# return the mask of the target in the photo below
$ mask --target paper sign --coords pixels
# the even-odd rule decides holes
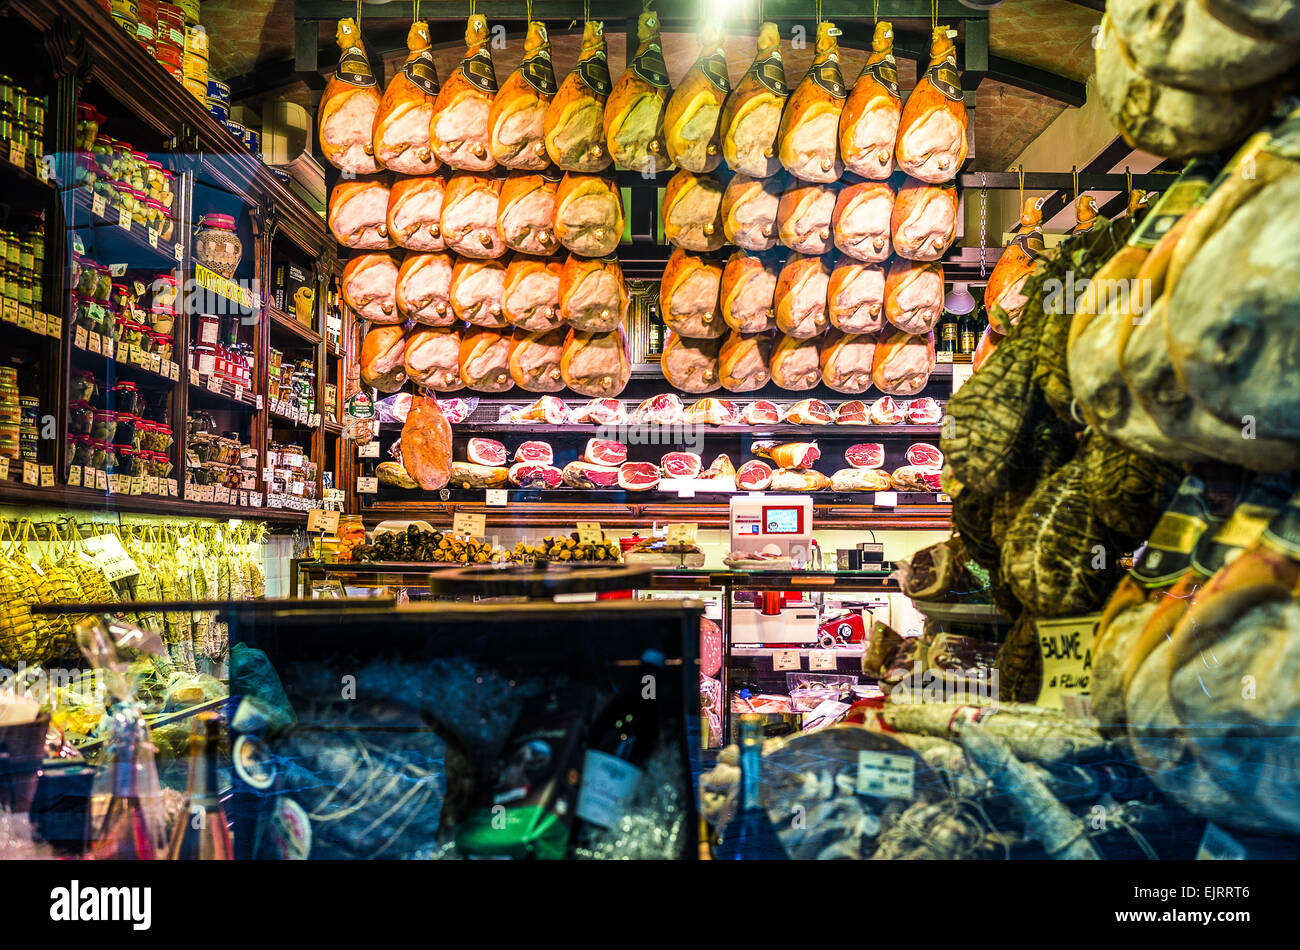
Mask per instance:
[[[95,470],[95,486],[98,490],[107,491],[108,488],[107,477],[105,472],[101,470]]]
[[[259,411],[263,408],[264,404],[264,400],[262,395],[258,394],[256,397],[256,407]]]
[[[173,478],[169,478],[167,481],[167,494],[173,498],[178,497],[178,484],[177,480]]]
[[[340,513],[336,511],[328,511],[320,509],[311,509],[309,513],[307,528],[308,532],[314,534],[320,532],[327,534],[336,534],[338,526]]]
[[[55,477],[54,470],[52,465],[40,465],[40,487],[53,487],[55,483]]]
[[[897,506],[897,492],[891,491],[886,492],[875,492],[875,505],[879,507],[893,508]]]
[[[191,368],[189,371],[189,376],[190,384],[196,386],[201,386],[201,379],[200,375],[196,369]]]
[[[380,444],[377,440],[358,445],[358,457],[363,459],[370,458],[380,458]]]
[[[935,362],[938,364],[951,364],[953,361],[953,353],[949,351],[937,351],[935,354]]]
[[[485,534],[486,517],[484,513],[457,512],[454,516],[452,532],[463,537],[483,538]]]
[[[858,754],[857,794],[886,798],[909,799],[914,798],[915,760],[914,756],[861,749]]]
[[[179,381],[180,365],[174,361],[170,361],[168,365],[168,374],[170,379],[174,381]]]
[[[9,475],[9,464],[10,460],[8,458],[0,457],[0,480],[8,479]]]
[[[22,482],[27,485],[38,486],[39,482],[39,469],[35,463],[23,461],[23,469]]]
[[[698,527],[697,523],[672,523],[667,526],[666,540],[668,544],[692,545],[696,542]]]
[[[234,388],[234,398],[238,401],[243,402],[245,391],[243,385],[236,384]]]
[[[80,487],[82,483],[82,467],[77,465],[71,465],[69,469],[67,484],[71,487]]]
[[[132,476],[126,478],[128,494],[134,496],[141,495],[143,488],[142,479],[137,476]]]
[[[148,476],[145,480],[145,485],[144,490],[146,494],[158,494],[159,490],[158,480],[157,476]]]
[[[809,666],[810,670],[837,670],[837,657],[835,652],[830,650],[816,650],[811,652],[809,657],[810,661]]]
[[[74,336],[74,346],[81,349],[86,349],[87,343],[87,332],[84,327],[78,326],[75,331]]]
[[[95,194],[92,199],[92,212],[97,216],[104,217],[106,209],[106,199],[104,195],[100,194]]]
[[[175,260],[178,262],[182,261],[183,257],[183,245],[180,243],[175,243],[173,249]]]
[[[47,335],[53,338],[58,339],[62,337],[62,321],[61,317],[47,314],[45,317]]]
[[[123,548],[119,539],[113,534],[90,537],[84,541],[84,546],[96,567],[102,571],[109,582],[113,582],[139,574],[139,568]]]
[[[102,350],[102,337],[97,333],[91,332],[87,334],[87,349],[93,353],[100,354]]]
[[[250,502],[252,507],[257,508],[262,506],[263,500],[263,495],[259,492],[254,492],[250,494]]]
[[[1093,639],[1099,626],[1100,613],[1083,616],[1035,620],[1040,652],[1043,659],[1042,685],[1036,704],[1049,708],[1063,709],[1074,715],[1085,716],[1091,713],[1090,689]]]
[[[973,373],[973,365],[969,363],[958,363],[953,365],[952,372],[952,392],[955,394]]]
[[[25,167],[26,161],[26,149],[22,143],[11,140],[9,144],[9,162],[14,165],[21,167]]]
[[[16,300],[4,297],[0,317],[6,322],[18,324],[18,304]]]
[[[33,319],[33,312],[30,306],[20,304],[18,307],[18,322],[20,326],[29,330],[34,328]],[[43,335],[43,326],[41,331]]]
[[[119,210],[118,227],[129,232],[132,226],[132,216],[129,210],[123,208]]]
[[[149,228],[147,232],[147,240],[151,247],[156,248],[158,247],[159,236],[157,230],[153,228]]]
[[[229,500],[229,489],[225,486],[217,485],[219,486],[214,486],[213,496],[213,500],[218,503],[227,503]]]
[[[220,394],[222,391],[222,382],[220,378],[214,374],[207,377],[207,389],[214,393]]]
[[[508,494],[506,489],[488,489],[485,493],[485,501],[488,506],[499,506],[503,507],[507,505]]]
[[[357,480],[357,492],[364,494],[373,494],[377,493],[378,487],[378,480],[374,477],[359,477]]]
[[[776,651],[773,655],[773,671],[792,671],[801,669],[801,660],[800,651],[796,649],[794,650],[782,650]]]
[[[603,532],[598,522],[577,522],[576,526],[579,537],[579,543],[588,544],[602,544],[604,540]]]

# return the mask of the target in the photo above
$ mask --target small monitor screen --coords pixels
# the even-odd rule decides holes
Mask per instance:
[[[788,508],[767,507],[763,508],[764,518],[765,534],[797,534],[802,532],[802,513],[800,508],[794,507]]]

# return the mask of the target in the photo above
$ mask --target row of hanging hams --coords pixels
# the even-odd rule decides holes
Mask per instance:
[[[718,27],[707,23],[700,34],[701,54],[674,92],[663,58],[657,13],[644,11],[638,21],[638,46],[631,65],[611,82],[601,22],[587,21],[578,62],[557,85],[544,24],[529,22],[521,65],[498,87],[485,17],[472,15],[466,27],[466,56],[444,84],[439,83],[430,47],[427,23],[415,21],[408,36],[409,57],[382,95],[368,63],[356,22],[347,18],[339,23],[340,65],[324,91],[318,118],[323,155],[335,166],[354,176],[387,171],[425,176],[442,166],[479,174],[497,167],[538,172],[553,164],[563,171],[592,174],[617,166],[651,174],[674,166],[700,175],[725,163],[734,172],[762,180],[784,170],[801,182],[835,183],[846,169],[867,181],[888,179],[896,169],[921,182],[938,185],[952,180],[967,156],[967,117],[956,64],[955,31],[941,25],[933,31],[930,64],[903,104],[892,49],[892,25],[877,22],[871,55],[850,90],[842,79],[835,25],[819,22],[813,63],[793,92],[787,87],[776,25],[767,21],[760,26],[756,58],[733,91]]]

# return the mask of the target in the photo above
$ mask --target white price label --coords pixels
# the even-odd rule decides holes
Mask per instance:
[[[219,503],[226,503],[229,499],[229,489],[225,486],[219,485],[214,487],[214,500]]]
[[[24,461],[23,466],[22,482],[27,485],[38,486],[39,482],[39,469],[35,463]]]
[[[16,300],[5,297],[0,305],[0,318],[9,323],[17,324],[19,321],[19,315],[18,304]]]
[[[45,317],[47,335],[58,340],[62,337],[62,321],[61,317],[47,314]]]
[[[695,498],[695,490],[693,486],[692,487],[680,486],[677,490],[678,498]]]
[[[102,337],[97,332],[89,332],[87,335],[87,348],[90,353],[100,354],[102,351]]]
[[[156,248],[158,247],[159,237],[157,230],[154,228],[149,228],[147,232],[147,240],[151,247]]]
[[[176,478],[169,478],[167,481],[167,494],[173,498],[178,497],[178,483]]]
[[[249,492],[245,490],[241,490],[239,494],[239,502],[242,507],[248,507],[249,503]]]
[[[117,263],[109,265],[110,275],[116,278],[124,277],[128,268],[128,264],[124,263]]]
[[[94,564],[102,571],[109,582],[113,582],[139,574],[139,568],[123,547],[119,539],[115,535],[108,534],[87,538],[84,542],[84,546]]]
[[[453,532],[463,537],[470,537],[482,539],[485,535],[486,517],[485,513],[456,512],[453,519]]]
[[[143,490],[143,481],[142,477],[136,476],[129,476],[127,479],[128,491],[129,495],[136,496],[140,495]]]
[[[156,374],[165,375],[162,364],[161,357],[155,353],[146,354],[149,369]]]
[[[857,794],[909,800],[914,797],[915,771],[915,757],[896,753],[862,750],[858,754]]]
[[[67,485],[71,487],[80,487],[82,483],[82,467],[77,465],[71,465],[69,469]]]
[[[358,457],[362,459],[373,458],[380,458],[380,444],[377,440],[365,443],[358,446]]]
[[[935,354],[935,360],[936,364],[953,364],[953,353],[949,351],[937,351]]]
[[[964,383],[973,374],[973,365],[969,363],[959,363],[953,364],[952,373],[952,392],[956,393]]]
[[[494,506],[505,507],[508,502],[508,493],[506,489],[488,489],[485,493],[485,503],[489,506]]]
[[[814,650],[809,655],[810,662],[809,666],[810,670],[837,670],[837,657],[835,652],[831,650]]]
[[[191,385],[196,386],[201,386],[201,379],[200,375],[196,369],[191,368],[189,371],[189,380]]]
[[[132,215],[128,209],[122,208],[119,212],[118,225],[122,230],[130,231],[132,227]]]
[[[243,402],[245,391],[243,385],[236,384],[234,387],[234,398],[238,401]]]
[[[176,262],[182,262],[184,249],[182,243],[175,243],[173,247],[173,251]]]
[[[35,330],[33,319],[33,309],[29,306],[20,304],[18,308],[18,322],[20,327],[30,330]],[[40,332],[43,334],[43,325]]]
[[[84,350],[87,346],[87,332],[84,327],[78,326],[75,331],[74,336],[74,346]]]
[[[214,393],[220,394],[223,388],[221,379],[214,374],[207,377],[207,389]]]
[[[892,508],[897,507],[897,492],[891,491],[886,492],[875,492],[875,505],[879,507]]]
[[[801,660],[800,651],[796,649],[794,650],[778,650],[773,655],[773,671],[796,671],[801,669]]]
[[[307,528],[308,532],[314,534],[320,532],[327,534],[336,534],[339,521],[340,513],[336,511],[328,511],[320,509],[311,509],[309,513]]]
[[[53,487],[55,483],[55,475],[53,465],[40,465],[40,486],[44,488],[47,487]]]
[[[209,485],[203,486],[202,497],[203,502],[213,503],[215,496],[215,486]]]
[[[586,544],[602,544],[604,540],[604,535],[599,522],[576,522],[579,543]]]
[[[282,500],[280,495],[273,493],[268,493],[267,498],[267,508],[278,509],[282,507]]]
[[[378,480],[374,477],[359,477],[357,480],[357,492],[364,494],[376,494],[378,490]]]
[[[259,410],[263,409],[264,405],[264,398],[260,393],[256,397],[256,408]]]
[[[167,365],[169,378],[173,381],[179,381],[180,373],[180,367],[178,363],[174,361],[168,361]]]
[[[102,356],[113,358],[116,350],[116,342],[110,338],[106,337],[102,339]]]
[[[158,478],[155,476],[148,476],[145,480],[144,492],[147,494],[155,495],[159,492]]]
[[[263,498],[262,494],[259,492],[254,492],[250,494],[250,502],[252,507],[257,508],[262,506]]]
[[[100,194],[95,194],[92,199],[92,210],[93,214],[99,217],[104,217],[106,210],[106,199],[104,195]]]
[[[47,183],[51,180],[53,173],[53,156],[46,155],[43,160],[36,162],[36,174],[39,180]]]

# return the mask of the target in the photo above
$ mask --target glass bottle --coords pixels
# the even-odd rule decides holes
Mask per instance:
[[[113,758],[109,767],[112,776],[111,793],[102,823],[93,838],[89,856],[93,860],[153,860],[159,857],[156,838],[157,822],[143,801],[142,786],[150,784],[143,771],[153,769],[152,757],[143,753],[148,742],[147,729],[142,719],[121,705],[114,714]],[[156,773],[151,783],[156,786]]]
[[[727,824],[716,854],[719,860],[786,860],[787,856],[760,798],[762,747],[762,717],[756,714],[741,715],[741,741],[742,801],[740,813]]]
[[[958,343],[958,352],[967,355],[973,354],[978,342],[979,334],[976,311],[961,317],[958,323],[959,338]]]
[[[170,840],[167,856],[169,860],[232,860],[233,850],[227,821],[218,796],[217,779],[217,754],[220,743],[220,717],[211,711],[195,715],[189,740],[189,772],[186,797],[188,804],[177,820]]]
[[[942,353],[956,353],[958,349],[958,317],[950,311],[945,310],[940,323],[936,343],[936,351]]]

